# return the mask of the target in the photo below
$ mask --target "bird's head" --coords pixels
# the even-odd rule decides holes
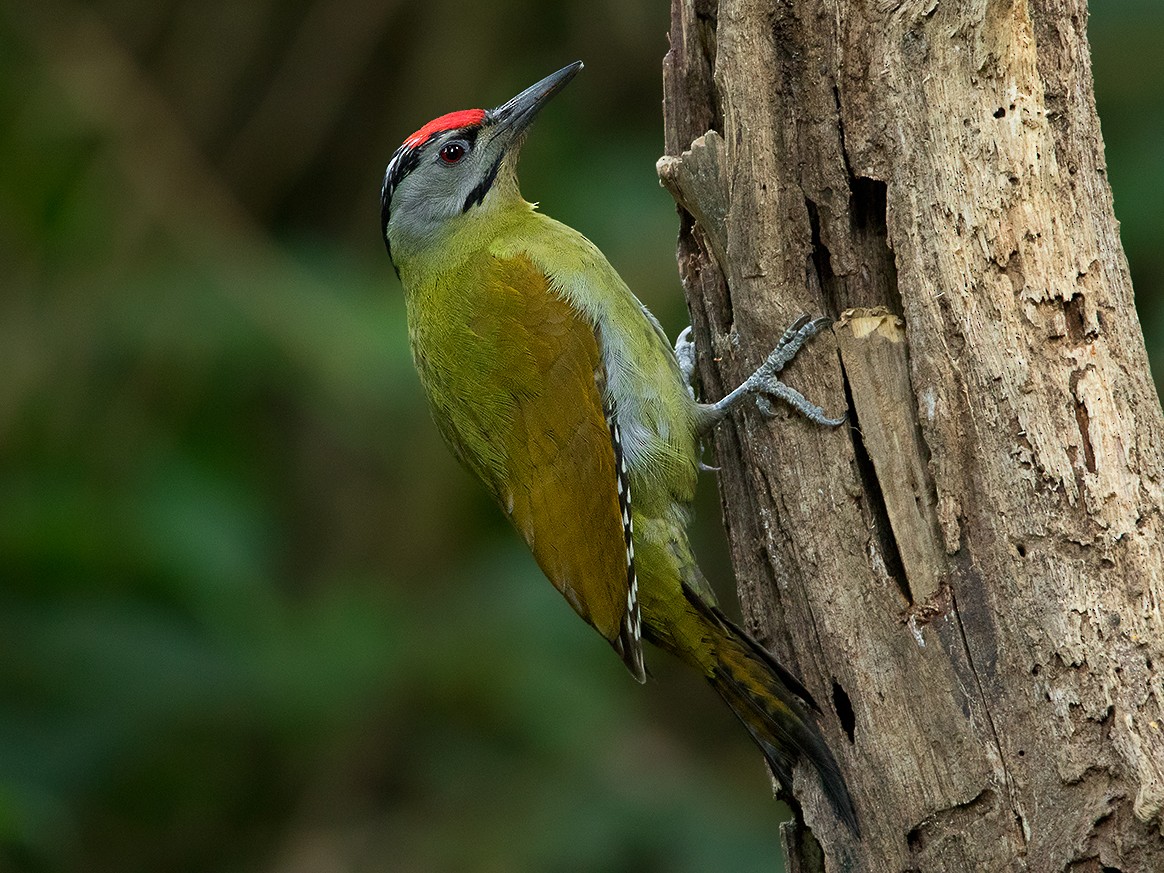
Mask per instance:
[[[381,195],[381,220],[385,243],[395,262],[400,254],[436,244],[453,222],[471,220],[505,202],[506,198],[519,198],[515,171],[518,153],[528,127],[546,102],[562,89],[584,65],[578,61],[550,75],[493,110],[470,109],[449,113],[427,123],[405,140],[387,165]]]

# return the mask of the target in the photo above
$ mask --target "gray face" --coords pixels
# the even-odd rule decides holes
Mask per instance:
[[[407,143],[398,150],[387,168],[382,196],[383,227],[390,254],[398,255],[435,243],[450,221],[457,219],[483,203],[498,175],[505,157],[505,138],[496,135],[499,131],[486,120],[481,125],[440,132],[416,147],[410,149]]]
[[[491,204],[510,196],[517,197],[516,160],[526,130],[545,103],[561,90],[583,66],[577,61],[537,82],[504,104],[486,113],[479,109],[450,113],[429,123],[406,141],[388,165],[381,196],[381,217],[385,242],[396,266],[411,254],[437,244],[451,224],[492,209]]]

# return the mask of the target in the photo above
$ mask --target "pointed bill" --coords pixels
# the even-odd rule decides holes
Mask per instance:
[[[486,113],[487,122],[507,131],[515,138],[525,131],[541,109],[552,97],[562,90],[583,67],[582,61],[577,61],[552,74],[526,89],[502,105]]]

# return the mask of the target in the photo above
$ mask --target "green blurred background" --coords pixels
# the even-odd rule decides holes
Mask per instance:
[[[778,820],[759,755],[701,682],[654,655],[655,681],[642,690],[543,579],[478,486],[455,466],[428,419],[408,357],[401,295],[379,238],[377,199],[383,166],[400,140],[432,115],[497,102],[577,57],[588,67],[538,124],[521,165],[524,193],[595,240],[673,334],[686,323],[674,262],[675,211],[652,169],[661,148],[660,63],[667,46],[668,4],[601,0],[406,3],[395,0],[107,0],[89,5],[9,0],[0,5],[0,871],[424,871],[770,871],[778,868]],[[1164,8],[1155,0],[1105,0],[1092,8],[1091,35],[1110,172],[1151,352],[1164,342],[1158,233],[1164,207]],[[708,573],[730,592],[712,479],[705,480],[698,539]]]

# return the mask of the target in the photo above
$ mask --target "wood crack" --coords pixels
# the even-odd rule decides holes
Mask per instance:
[[[989,703],[959,610],[956,594],[952,594],[950,614],[954,617],[964,653],[970,672],[974,679],[980,706],[990,732],[995,752],[993,756],[997,762],[1009,797],[1019,844],[1025,846],[1029,838],[1029,829],[1022,811],[1015,803],[1015,790]]]
[[[1089,412],[1086,404],[1079,394],[1079,381],[1088,370],[1086,369],[1076,371],[1071,375],[1070,388],[1073,404],[1073,411],[1081,439],[1084,465],[1089,473],[1095,474],[1097,470],[1095,452],[1092,442],[1090,432],[1091,425]],[[1083,492],[1081,483],[1080,488],[1081,497]]]
[[[931,615],[928,605],[942,589],[948,561],[937,515],[936,490],[928,469],[929,451],[922,436],[907,355],[906,335],[901,319],[882,309],[846,311],[834,328],[839,344],[848,400],[855,424],[853,438],[855,460],[886,557],[886,569],[894,576],[908,604],[923,607],[919,615]]]
[[[886,575],[895,583],[903,598],[912,606],[914,602],[907,573],[890,520],[889,513],[876,469],[866,448],[858,414],[853,397],[852,387],[842,361],[843,385],[849,417],[849,430],[856,466],[862,485],[860,492],[871,518],[873,535],[879,545],[880,556]]]

